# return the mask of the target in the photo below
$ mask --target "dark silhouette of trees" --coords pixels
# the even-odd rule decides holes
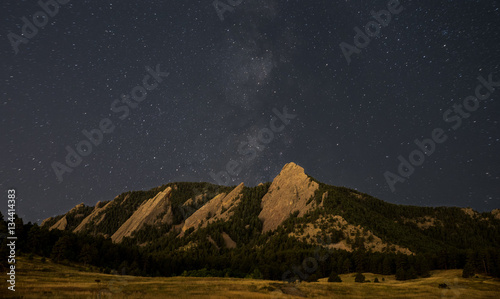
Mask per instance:
[[[332,271],[329,276],[328,281],[329,282],[342,282],[341,278],[340,277],[337,273],[338,272]]]
[[[355,282],[361,283],[365,282],[365,276],[361,273],[357,273],[355,277]]]

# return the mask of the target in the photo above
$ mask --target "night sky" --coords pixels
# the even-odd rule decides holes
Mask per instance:
[[[229,186],[243,182],[248,186],[272,180],[285,164],[292,161],[305,168],[307,173],[322,182],[356,189],[392,203],[431,206],[469,206],[482,212],[500,207],[500,103],[500,87],[493,87],[500,79],[500,2],[492,0],[470,1],[401,1],[399,6],[391,1],[332,1],[220,0],[217,11],[211,0],[195,1],[153,1],[111,0],[63,1],[56,13],[53,6],[47,8],[53,16],[38,14],[37,24],[48,23],[33,34],[28,24],[22,37],[23,17],[30,22],[42,8],[34,1],[5,0],[0,4],[2,16],[0,126],[0,188],[4,194],[0,211],[7,211],[7,189],[16,188],[18,197],[16,209],[20,217],[33,222],[64,213],[81,202],[91,205],[130,190],[144,190],[173,181],[204,181],[216,183],[210,174],[225,171],[229,161],[246,161],[237,167],[240,173],[227,179]],[[442,128],[446,137],[424,160],[404,182],[395,182],[393,193],[383,174],[388,171],[398,176],[399,155],[408,160],[411,152],[418,149],[413,140],[431,138],[433,130]],[[394,12],[371,40],[355,49],[356,26],[363,31],[366,24],[375,20],[370,11],[388,10],[388,4]],[[65,161],[68,146],[75,150],[81,140],[82,157],[79,166],[69,167]],[[99,129],[101,122],[109,133],[103,133],[101,144],[97,132],[91,152],[84,146],[91,142],[81,131]],[[480,76],[491,83],[480,88],[480,95],[491,94],[486,100],[473,99]],[[347,60],[340,43],[356,50]],[[59,165],[62,176],[60,181],[52,165]],[[283,121],[279,117],[285,110],[289,117]],[[144,95],[143,78],[150,88]]]

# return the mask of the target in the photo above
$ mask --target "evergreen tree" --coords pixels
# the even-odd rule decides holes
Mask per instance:
[[[251,275],[250,274],[250,278],[255,279],[263,279],[263,276],[261,272],[258,268],[255,268]]]
[[[406,275],[406,279],[415,279],[417,278],[417,274],[413,266],[411,266],[407,272]]]
[[[396,280],[404,280],[408,279],[406,277],[406,272],[403,267],[399,267],[396,272]]]
[[[465,265],[463,270],[462,277],[464,278],[468,278],[473,277],[475,273],[474,268],[474,267],[471,261],[468,261]]]
[[[351,269],[351,262],[349,258],[345,259],[345,260],[343,264],[343,272],[346,273],[350,273]]]
[[[355,282],[361,283],[365,282],[365,276],[361,273],[357,273],[355,277]]]
[[[426,258],[422,256],[418,256],[416,260],[417,271],[417,275],[424,278],[429,277],[431,277],[429,264]]]
[[[55,262],[61,261],[67,259],[71,259],[72,254],[71,243],[70,237],[67,235],[65,235],[58,240],[53,247],[51,255],[52,260],[57,261]]]
[[[84,265],[92,264],[92,263],[95,259],[97,257],[98,253],[96,248],[88,244],[84,244],[80,253],[79,257],[80,261],[84,263]]]
[[[391,262],[390,258],[386,255],[383,260],[383,264],[382,273],[384,275],[389,275],[393,273],[391,267]]]
[[[314,273],[308,276],[306,280],[308,281],[306,282],[317,282],[319,278],[321,278],[319,274],[317,273],[318,272]]]
[[[328,281],[329,282],[342,282],[341,278],[339,276],[336,272],[332,271],[329,276]]]
[[[359,273],[363,272],[365,271],[364,258],[364,252],[363,250],[359,250],[355,252],[354,252],[353,256],[355,264],[355,271]]]

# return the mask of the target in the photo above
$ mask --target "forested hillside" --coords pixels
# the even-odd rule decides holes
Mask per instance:
[[[498,213],[478,213],[470,209],[450,207],[418,207],[391,204],[351,189],[323,184],[306,175],[301,167],[291,163],[286,166],[274,181],[251,187],[241,185],[229,187],[203,183],[173,182],[147,191],[135,191],[123,193],[111,201],[99,203],[94,207],[79,205],[66,214],[44,221],[43,225],[21,224],[22,220],[18,219],[19,247],[23,253],[49,257],[58,262],[77,261],[98,267],[104,272],[119,270],[134,275],[157,276],[185,275],[202,276],[225,276],[293,280],[313,280],[333,274],[364,272],[395,275],[402,280],[428,276],[431,269],[465,269],[464,278],[479,273],[500,277],[500,221]],[[264,232],[263,225],[275,211],[265,211],[280,205],[291,213],[274,229]],[[111,237],[129,218],[143,221],[118,242],[113,242]],[[198,224],[186,229],[186,223]],[[148,211],[149,206],[161,210]],[[0,226],[4,231],[5,225],[2,219]]]

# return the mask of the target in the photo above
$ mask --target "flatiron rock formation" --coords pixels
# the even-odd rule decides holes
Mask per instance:
[[[303,168],[292,162],[285,165],[278,176],[274,179],[267,193],[262,199],[262,210],[258,217],[263,223],[263,232],[274,230],[295,211],[299,211],[299,216],[303,215],[313,208],[314,201],[307,205],[308,201],[319,187],[319,185],[306,175]]]

